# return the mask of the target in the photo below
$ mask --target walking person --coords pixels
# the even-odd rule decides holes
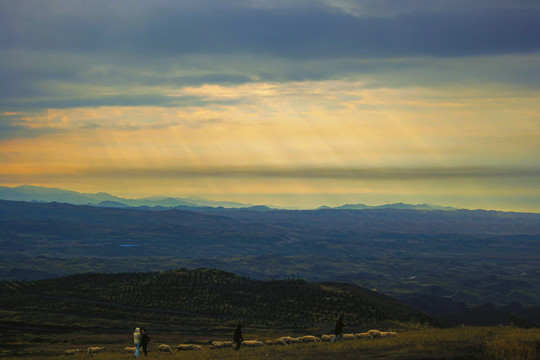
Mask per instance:
[[[336,340],[343,341],[343,327],[346,325],[343,319],[343,316],[339,316],[339,317],[336,322],[334,332],[335,334],[332,340],[331,341],[332,343],[336,341]]]
[[[140,353],[141,335],[140,329],[141,328],[137,327],[134,332],[133,335],[134,344],[136,348],[135,353],[135,358],[138,358]]]
[[[150,340],[150,338],[144,329],[141,329],[141,343],[140,341],[141,347],[145,356],[146,358],[147,356],[147,347],[148,343]]]
[[[236,346],[234,350],[238,351],[239,350],[241,346],[243,341],[242,331],[241,327],[243,326],[240,324],[239,323],[237,327],[235,330],[233,338],[233,342],[237,345]]]

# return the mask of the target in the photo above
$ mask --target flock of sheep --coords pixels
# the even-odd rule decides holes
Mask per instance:
[[[247,340],[242,342],[242,347],[278,346],[286,346],[291,344],[304,343],[331,342],[335,335],[323,335],[319,337],[311,335],[306,336],[296,337],[285,336],[274,340],[258,341],[260,340]],[[395,332],[385,332],[377,330],[370,330],[364,333],[348,334],[343,334],[343,340],[370,339],[377,339],[389,337],[396,337],[399,335]],[[208,349],[218,349],[231,348],[235,345],[232,341],[213,341]],[[199,350],[203,350],[202,345],[190,344],[181,344],[176,347],[177,351]],[[90,355],[105,351],[105,347],[89,347],[86,352]],[[158,352],[172,353],[173,351],[170,345],[160,344],[158,347]],[[75,350],[66,350],[64,355],[73,355],[81,351],[77,349]],[[134,352],[136,347],[125,347],[124,350],[128,352]]]

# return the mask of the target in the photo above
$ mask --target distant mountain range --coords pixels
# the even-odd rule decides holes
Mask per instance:
[[[13,187],[0,187],[0,200],[22,201],[33,202],[52,202],[65,203],[79,205],[92,205],[102,207],[111,207],[115,208],[132,207],[175,208],[194,208],[205,207],[216,208],[220,207],[227,208],[251,208],[252,210],[265,211],[280,208],[261,205],[255,206],[251,204],[223,201],[214,201],[198,197],[188,197],[184,198],[160,196],[134,199],[128,199],[119,197],[106,193],[84,193],[68,190],[28,185]],[[456,208],[425,204],[415,205],[400,203],[375,206],[370,206],[362,204],[348,204],[332,208],[327,206],[320,207],[319,209],[338,209],[353,210],[376,209],[403,209],[426,210],[457,210]]]
[[[427,204],[418,204],[416,205],[400,203],[393,203],[395,204],[390,204],[375,206],[370,206],[362,204],[348,204],[332,208],[333,209],[358,210],[369,209],[400,209],[423,210],[458,210],[457,208]],[[319,209],[329,209],[329,207],[322,207]]]
[[[102,192],[98,193],[82,193],[74,191],[61,189],[27,185],[13,187],[0,187],[0,200],[68,203],[78,205],[93,205],[105,207],[138,207],[142,206],[153,207],[164,207],[168,208],[179,207],[225,207],[229,208],[236,207],[241,208],[253,206],[250,204],[245,204],[233,202],[221,201],[213,201],[197,197],[178,198],[174,197],[158,196],[135,199],[128,199],[119,197]]]

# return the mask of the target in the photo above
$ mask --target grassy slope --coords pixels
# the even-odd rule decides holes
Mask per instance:
[[[132,327],[134,321],[147,327],[166,332],[187,332],[194,331],[198,333],[228,331],[239,321],[247,325],[260,328],[294,328],[301,329],[330,327],[339,314],[344,314],[351,326],[372,324],[381,321],[424,323],[434,323],[433,319],[387,296],[366,290],[353,285],[334,283],[315,284],[301,280],[259,281],[216,270],[203,269],[193,270],[182,269],[161,273],[87,274],[74,275],[57,279],[26,282],[0,282],[0,326],[31,330],[46,325],[61,332],[86,331],[99,331],[112,332]]]
[[[500,316],[476,316],[477,325],[487,325],[510,324],[510,314],[525,319],[534,324],[540,324],[540,313],[534,309],[540,297],[540,285],[536,280],[540,275],[539,261],[522,259],[506,260],[487,259],[480,257],[462,260],[396,257],[385,257],[379,258],[306,256],[284,257],[274,256],[249,256],[221,259],[193,259],[165,257],[101,258],[52,258],[48,257],[28,258],[6,257],[0,258],[0,274],[13,275],[57,274],[61,276],[69,273],[100,272],[114,273],[134,271],[152,272],[184,267],[189,268],[211,267],[261,280],[270,279],[302,278],[311,281],[335,281],[351,283],[397,298],[418,309],[440,317],[454,324],[471,324],[470,311],[486,303],[492,303],[501,308]],[[522,308],[514,306],[521,303]],[[16,272],[8,270],[18,268]]]
[[[216,350],[209,350],[207,345],[203,345],[203,351],[195,352],[176,352],[172,354],[158,354],[156,350],[158,343],[165,343],[173,346],[190,340],[184,337],[152,335],[148,359],[170,359],[217,360],[240,359],[248,360],[269,359],[289,360],[346,359],[397,359],[401,360],[424,359],[490,359],[494,360],[511,359],[536,360],[540,355],[540,329],[526,330],[507,327],[501,328],[467,327],[448,329],[420,329],[403,331],[398,338],[393,338],[374,340],[357,340],[334,344],[325,343],[289,345],[285,347],[265,346],[255,349],[242,348],[238,353],[230,349]],[[10,358],[22,358],[31,360],[60,358],[64,350],[78,348],[84,350],[89,346],[106,346],[108,352],[93,356],[95,359],[112,360],[129,358],[122,348],[130,345],[131,334],[108,335],[65,336],[61,339],[45,333],[40,339],[19,339],[16,344],[10,339],[2,351],[11,353]],[[258,336],[247,331],[244,335],[246,339],[252,339]],[[89,358],[84,352],[74,358]],[[274,337],[288,334],[273,333]],[[264,336],[257,338],[264,340]]]
[[[395,318],[412,315],[398,303],[384,296],[352,285],[331,283],[315,284],[296,280],[277,282],[261,282],[214,270],[181,270],[166,273],[108,274],[77,275],[60,279],[23,283],[5,282],[0,293],[4,300],[0,310],[0,331],[3,335],[4,344],[0,351],[0,356],[10,359],[61,359],[64,350],[78,348],[84,350],[90,346],[107,346],[108,352],[94,356],[95,359],[112,360],[130,358],[122,349],[132,344],[131,332],[135,325],[148,328],[152,339],[149,358],[162,359],[277,359],[397,359],[401,360],[424,359],[538,359],[540,352],[540,329],[526,330],[508,327],[484,328],[470,327],[446,329],[439,329],[419,324],[419,318],[408,318],[414,322],[400,322]],[[260,312],[245,317],[244,338],[265,340],[287,335],[296,336],[331,332],[332,324],[329,320],[317,323],[314,318],[331,317],[346,308],[347,332],[362,332],[372,328],[400,332],[400,337],[375,340],[358,340],[335,344],[324,343],[291,345],[286,347],[265,346],[257,349],[243,349],[238,353],[231,350],[208,350],[208,344],[213,340],[230,340],[235,322],[245,309],[252,312],[258,308]],[[204,351],[169,354],[157,354],[157,344],[164,343],[175,347],[178,343],[194,343],[203,344]],[[277,326],[272,321],[292,318],[308,303],[310,307],[307,313],[309,326],[286,327],[300,319]],[[156,310],[141,309],[139,301],[145,303],[148,299],[157,299]],[[239,305],[240,313],[232,312],[226,299]],[[144,289],[151,297],[145,298],[144,293],[134,289]],[[74,358],[89,358],[84,352]],[[279,315],[274,318],[269,317],[273,311]],[[185,288],[190,296],[183,298]],[[14,294],[24,295],[10,298]]]

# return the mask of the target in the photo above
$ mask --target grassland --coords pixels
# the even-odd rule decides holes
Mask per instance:
[[[2,336],[0,359],[63,359],[66,349],[82,349],[81,353],[74,355],[75,359],[89,358],[85,351],[89,346],[105,346],[107,351],[92,358],[106,360],[127,359],[133,357],[123,348],[131,345],[134,326],[141,326],[148,329],[151,339],[149,359],[281,359],[397,359],[401,360],[424,359],[536,359],[540,359],[540,329],[523,329],[512,326],[440,328],[434,327],[433,319],[387,296],[346,283],[312,283],[302,280],[259,281],[212,269],[178,270],[159,273],[82,274],[56,279],[22,282],[0,282],[0,332]],[[400,337],[392,338],[348,341],[341,343],[294,344],[285,347],[265,346],[256,349],[244,348],[239,353],[229,349],[209,350],[211,340],[229,340],[237,322],[244,323],[244,339],[270,340],[283,336],[321,335],[332,331],[334,318],[343,313],[347,322],[346,332],[356,333],[374,329],[399,332]],[[158,354],[157,344],[167,344],[174,348],[181,343],[195,343],[203,346],[203,351]]]
[[[348,341],[337,343],[296,344],[283,347],[265,346],[258,348],[243,348],[238,352],[228,349],[210,350],[208,345],[211,340],[216,340],[220,338],[204,338],[204,336],[185,336],[152,334],[152,339],[149,349],[148,359],[168,359],[217,360],[240,359],[248,360],[269,359],[291,360],[344,359],[397,359],[401,360],[424,359],[491,359],[495,360],[508,359],[536,360],[540,358],[540,329],[521,329],[510,327],[462,327],[446,329],[420,328],[411,328],[400,332],[399,338],[392,338]],[[66,334],[61,336],[45,333],[38,337],[34,335],[9,339],[0,353],[7,359],[57,359],[64,358],[63,353],[65,349],[78,349],[85,350],[89,346],[105,346],[108,351],[93,356],[94,359],[107,360],[127,359],[133,357],[122,349],[126,346],[130,346],[131,334]],[[161,354],[157,352],[157,345],[161,343],[169,344],[174,348],[178,344],[187,342],[203,344],[203,351],[176,352],[172,354]],[[244,333],[246,339],[269,339],[289,334],[261,332],[247,328]],[[90,357],[82,352],[70,358],[81,359]]]

